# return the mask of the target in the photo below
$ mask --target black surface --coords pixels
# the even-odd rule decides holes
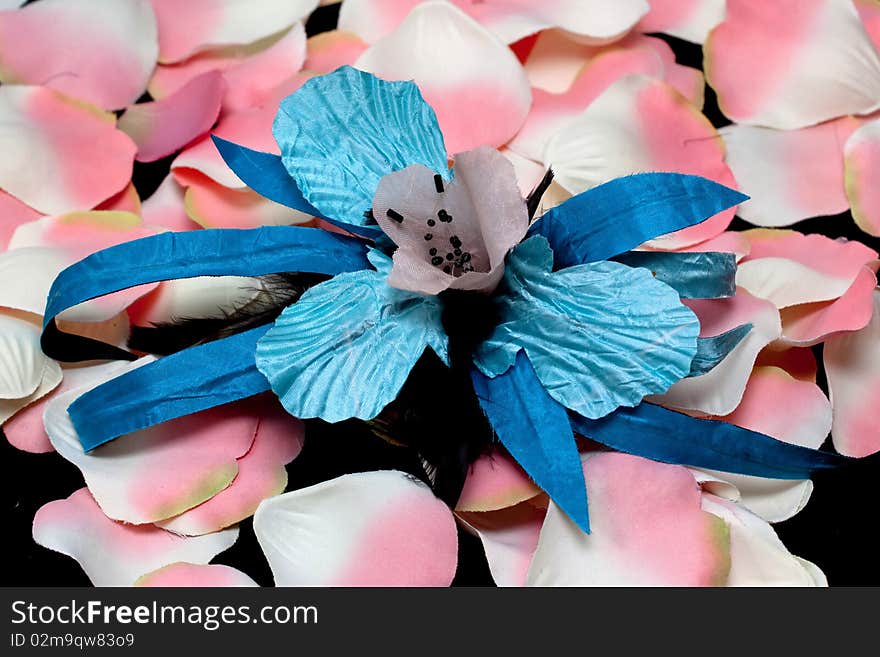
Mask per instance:
[[[880,481],[880,467],[870,466],[815,477],[816,489],[806,509],[793,519],[775,526],[784,543],[795,554],[819,564],[833,585],[880,585],[880,562],[874,526],[877,521],[876,482]],[[3,486],[2,508],[5,561],[2,585],[38,586],[89,585],[86,577],[73,560],[35,545],[31,538],[31,523],[36,510],[46,502],[65,497],[84,484],[79,471],[56,454],[36,455],[19,452],[0,439]],[[296,489],[348,472],[393,468],[417,473],[420,466],[413,453],[387,444],[355,425],[330,426],[317,423],[310,428],[303,453],[288,468],[290,479],[288,490]],[[236,566],[264,585],[271,584],[271,575],[254,537],[249,520],[242,524],[241,535],[235,546],[218,557],[215,562]],[[878,250],[880,242],[858,230],[848,212],[837,216],[810,219],[793,227],[801,231],[859,240]],[[492,584],[478,541],[462,533],[460,563],[455,585]],[[135,185],[145,199],[163,179],[172,157],[156,163],[136,166]],[[681,64],[701,67],[700,46],[664,37],[673,47]],[[310,35],[331,28],[336,20],[334,7],[317,10],[307,25]],[[730,122],[719,113],[712,90],[707,88],[705,113],[717,127]],[[737,218],[732,227],[738,231],[751,227]],[[819,383],[827,392],[823,374],[820,370]],[[821,367],[821,347],[815,349]]]

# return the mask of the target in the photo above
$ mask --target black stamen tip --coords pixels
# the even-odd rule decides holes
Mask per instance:
[[[439,174],[434,174],[434,182],[437,193],[444,193],[443,179]]]
[[[451,274],[451,270],[452,271],[450,266],[445,266],[443,269],[444,272],[448,274]]]
[[[434,256],[431,261],[434,266],[438,266],[442,264],[443,264],[444,260],[441,256]]]
[[[404,217],[393,209],[388,209],[386,213],[387,217],[398,223],[402,223],[404,221]]]
[[[424,239],[427,241],[431,241],[433,238],[433,234],[429,233],[428,233],[424,235]]]
[[[433,256],[437,255],[438,250],[436,248],[433,248],[429,249],[429,253],[432,257]]]
[[[446,259],[451,261],[452,260],[453,260],[455,256],[454,257],[453,253],[447,253],[446,255]]]
[[[426,222],[429,227],[433,227],[436,225],[436,221],[432,219],[428,219],[427,222]]]
[[[462,246],[462,242],[458,236],[457,235],[453,235],[449,240],[450,244],[454,247],[452,248],[458,248]]]

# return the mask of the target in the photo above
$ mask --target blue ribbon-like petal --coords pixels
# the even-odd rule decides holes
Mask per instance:
[[[674,173],[644,173],[616,179],[577,195],[545,213],[530,229],[529,235],[542,235],[549,241],[555,256],[555,267],[560,268],[608,259],[631,250],[649,240],[699,223],[726,209],[744,202],[749,197],[703,177]]]
[[[720,335],[707,338],[699,338],[697,345],[697,352],[693,359],[688,377],[696,377],[706,374],[716,367],[748,334],[754,326],[750,323],[738,326]]]
[[[736,258],[733,253],[711,252],[678,253],[631,251],[615,257],[614,260],[628,266],[647,269],[659,280],[676,290],[681,298],[694,299],[710,299],[732,297],[736,292],[735,278],[737,269]]]

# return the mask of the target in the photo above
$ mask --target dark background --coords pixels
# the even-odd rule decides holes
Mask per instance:
[[[824,570],[832,586],[880,585],[880,545],[875,538],[878,515],[875,507],[880,476],[880,460],[843,472],[815,475],[815,490],[807,507],[793,519],[774,526],[790,552],[816,563]],[[87,577],[72,559],[36,545],[31,538],[31,523],[38,508],[49,501],[65,497],[84,485],[79,470],[56,454],[33,455],[12,448],[5,438],[0,438],[0,463],[5,491],[0,502],[0,515],[3,519],[4,566],[0,583],[4,586],[89,586]],[[392,447],[358,425],[345,423],[333,427],[317,425],[310,429],[302,454],[288,466],[290,491],[349,472],[392,468],[417,473],[421,465],[409,451]],[[213,561],[241,569],[263,585],[272,585],[271,573],[259,548],[249,520],[242,523],[240,537],[236,544]],[[492,585],[491,580],[478,540],[460,531],[460,564],[454,585]],[[880,251],[880,242],[857,229],[849,212],[834,216],[813,218],[793,226],[801,232],[856,239]],[[135,165],[134,182],[142,198],[149,197],[166,175],[173,156],[155,163]],[[701,69],[702,55],[700,46],[663,36],[673,48],[680,63]],[[337,7],[324,7],[317,10],[306,27],[310,35],[335,27]],[[713,91],[707,87],[704,112],[717,127],[731,123],[719,112]],[[827,392],[820,346],[813,348],[820,366],[818,384]],[[738,218],[730,227],[736,231],[752,227]]]

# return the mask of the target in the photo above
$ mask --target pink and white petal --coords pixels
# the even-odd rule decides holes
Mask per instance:
[[[521,587],[526,585],[528,571],[534,553],[537,547],[542,526],[547,512],[527,502],[523,502],[514,506],[488,512],[455,512],[465,529],[480,538],[493,580],[499,587]]]
[[[53,361],[44,355],[40,347],[40,327],[22,319],[0,312],[0,400],[16,400],[28,397],[36,391]]]
[[[204,228],[254,228],[263,226],[306,224],[313,219],[311,216],[273,202],[247,188],[239,189],[231,189],[202,176],[193,179],[185,195],[185,209],[190,219]]]
[[[157,226],[177,232],[187,231],[200,228],[200,226],[188,217],[185,207],[185,189],[178,183],[173,175],[169,174],[150,197],[143,202],[141,214],[145,223],[149,225]]]
[[[651,10],[638,24],[637,29],[643,32],[662,32],[695,43],[703,44],[711,30],[723,21],[725,14],[725,0],[650,0]]]
[[[683,301],[697,314],[701,324],[700,337],[713,337],[741,325],[751,323],[753,327],[742,341],[714,368],[706,374],[681,380],[670,387],[666,394],[648,397],[653,402],[673,408],[698,412],[703,414],[721,416],[731,413],[740,404],[756,359],[761,350],[780,336],[781,328],[778,310],[772,303],[756,297],[739,287],[734,297],[722,299]]]
[[[528,576],[528,584],[536,586],[715,586],[724,584],[729,569],[728,536],[726,523],[700,509],[701,492],[692,474],[684,467],[658,463],[630,455],[615,453],[599,453],[585,458],[584,473],[590,505],[591,534],[585,534],[551,501]]]
[[[128,314],[133,324],[141,326],[171,322],[176,319],[183,318],[217,317],[226,312],[241,308],[257,298],[262,292],[263,288],[259,279],[247,277],[227,276],[212,276],[172,280],[161,283],[158,288],[151,293],[140,298],[128,308]]]
[[[738,502],[741,498],[740,492],[736,486],[722,478],[709,472],[686,466],[687,469],[692,475],[699,486],[701,491],[713,494],[731,501]]]
[[[522,156],[507,147],[504,147],[498,150],[513,164],[515,174],[522,197],[526,198],[530,192],[534,190],[547,171],[541,163]]]
[[[307,42],[307,55],[302,68],[320,73],[328,73],[344,65],[353,65],[360,55],[367,49],[368,45],[355,34],[340,29],[321,33],[309,38]]]
[[[4,155],[0,163],[0,187],[34,209],[46,214],[57,214],[73,210],[88,210],[122,190],[130,183],[136,147],[129,137],[116,129],[114,116],[46,88],[10,85],[3,85],[0,89],[0,142]]]
[[[824,359],[834,417],[832,435],[835,448],[840,452],[850,456],[861,457],[880,451],[880,425],[877,421],[877,408],[880,403],[880,290],[874,292],[873,303],[873,315],[868,325],[859,331],[843,333],[830,337],[824,344]]]
[[[738,209],[739,216],[755,225],[772,227],[785,226],[810,217],[839,214],[850,206],[844,190],[843,165],[839,123],[850,119],[841,119],[797,130],[784,131],[746,125],[731,125],[720,130],[727,150],[726,161],[731,168],[742,191],[751,198]]]
[[[127,212],[93,211],[89,212],[77,212],[43,218],[19,227],[10,241],[10,248],[20,251],[50,248],[59,253],[65,267],[91,254],[115,245],[155,234],[155,229],[144,226],[140,217]],[[117,315],[138,298],[154,289],[159,283],[154,283],[123,290],[104,297],[85,302],[63,312],[59,317],[70,321],[91,322],[103,322]],[[39,308],[31,311],[42,314],[45,300],[43,299]]]
[[[475,461],[468,472],[461,494],[455,508],[457,513],[494,511],[511,507],[537,496],[541,491],[518,464],[506,451],[495,450]]]
[[[768,523],[742,506],[709,494],[703,494],[701,508],[726,522],[729,530],[730,556],[730,568],[727,585],[731,587],[777,586],[823,586],[827,584],[822,573],[815,565],[791,555]]]
[[[113,521],[105,516],[86,488],[81,488],[66,499],[50,502],[39,509],[34,517],[33,538],[39,545],[71,557],[78,562],[95,586],[130,586],[141,576],[163,566],[180,561],[205,564],[235,543],[239,529],[233,528],[200,537],[184,538],[151,525],[137,526]]]
[[[735,254],[737,261],[739,261],[746,257],[750,252],[751,246],[748,240],[740,232],[726,231],[708,240],[684,247],[677,250],[683,252],[726,252]]]
[[[163,64],[181,61],[200,51],[219,46],[249,44],[284,30],[308,16],[318,5],[317,0],[191,0],[183,4],[175,0],[149,0],[155,12],[159,28],[159,59]]]
[[[855,5],[867,33],[877,49],[880,50],[880,2],[877,0],[855,0]]]
[[[854,220],[861,229],[874,236],[880,236],[880,185],[876,184],[880,177],[880,118],[863,125],[846,141],[844,151],[845,173],[845,184],[846,194],[851,205]]]
[[[856,331],[867,325],[872,315],[873,305],[873,291],[877,284],[877,276],[871,268],[863,267],[856,279],[847,291],[840,297],[832,301],[809,303],[787,307],[780,311],[783,328],[780,343],[791,346],[810,346],[827,339],[828,336],[845,331]]]
[[[400,25],[411,11],[425,0],[344,0],[340,8],[338,23],[339,29],[355,35],[367,44],[372,44],[389,35]]]
[[[837,299],[849,290],[865,266],[871,266],[878,256],[877,252],[856,241],[836,240],[817,234],[805,235],[792,230],[752,229],[743,233],[751,242],[751,253],[739,265],[736,278],[737,284],[756,296],[770,300],[780,309],[800,304]]]
[[[0,254],[0,308],[12,309],[40,316],[44,314],[46,301],[51,286],[56,276],[71,263],[62,249],[49,247],[31,247],[11,250]],[[28,285],[21,285],[22,280],[28,281]]]
[[[229,566],[218,564],[195,564],[183,562],[175,562],[141,576],[134,582],[134,586],[139,587],[193,588],[200,587],[259,587],[257,583],[245,573]]]
[[[780,368],[798,380],[816,383],[818,367],[816,359],[811,349],[798,347],[781,350],[776,350],[768,348],[761,351],[755,363],[755,367],[771,366]]]
[[[435,497],[428,486],[399,471],[379,471],[347,475],[261,502],[254,518],[254,531],[269,563],[277,586],[449,586],[456,572],[458,539],[454,518],[446,505]]]
[[[715,89],[722,112],[736,122],[782,129],[796,129],[845,115],[870,113],[880,108],[880,57],[864,28],[852,3],[835,0],[780,0],[772,3],[759,0],[728,0],[725,20],[712,31],[704,46],[704,66],[709,84]]]
[[[248,452],[238,460],[238,474],[229,486],[205,502],[175,517],[156,523],[160,527],[183,535],[199,535],[214,532],[239,522],[253,515],[262,500],[281,494],[287,485],[288,477],[284,466],[294,460],[302,450],[304,438],[304,427],[301,421],[289,415],[274,397],[268,397],[258,402],[260,416],[253,444]]]
[[[569,90],[586,62],[594,56],[599,49],[576,40],[562,30],[548,29],[538,34],[523,64],[531,87],[555,94],[561,94]]]
[[[139,194],[133,183],[129,183],[124,189],[95,207],[94,210],[100,211],[123,212],[140,215],[142,208]]]
[[[0,399],[0,425],[2,425],[3,433],[10,444],[20,450],[35,453],[44,453],[53,451],[43,430],[41,422],[33,423],[23,423],[18,420],[29,414],[32,408],[40,407],[41,402],[56,389],[62,381],[63,375],[61,368],[57,363],[52,362],[47,369],[36,390],[31,394],[25,397],[16,399]],[[29,425],[25,431],[20,430],[24,425]]]
[[[528,113],[531,102],[531,91],[522,66],[513,53],[484,28],[453,5],[445,3],[428,3],[415,8],[394,32],[374,44],[357,59],[356,67],[388,80],[414,80],[428,103],[435,109],[449,154],[463,152],[482,145],[499,146],[507,142],[520,128]],[[470,110],[462,112],[463,102]]]
[[[723,145],[711,123],[668,84],[642,76],[633,75],[621,79],[611,85],[579,116],[549,141],[544,156],[544,164],[553,168],[557,182],[572,194],[579,193],[615,178],[639,172],[668,171],[699,175],[733,188],[737,185],[724,160]],[[705,241],[722,233],[733,218],[734,209],[729,209],[695,226],[650,241],[648,245],[657,248],[674,249]]]
[[[213,71],[195,78],[175,93],[162,100],[130,106],[118,121],[118,128],[132,138],[138,148],[136,159],[142,162],[153,162],[173,153],[209,131],[219,116],[222,101],[226,88],[226,83],[221,72]]]
[[[690,102],[696,109],[702,109],[704,103],[705,85],[705,79],[701,70],[685,66],[677,63],[675,53],[670,45],[660,38],[643,35],[630,35],[621,44],[630,47],[645,47],[650,48],[659,55],[664,67],[664,74],[662,78]]]
[[[4,11],[16,9],[22,6],[27,0],[0,0],[0,10]]]
[[[41,214],[4,191],[0,190],[0,253],[6,250],[10,239],[18,226],[40,218]]]
[[[177,515],[209,499],[230,485],[238,473],[238,460],[250,449],[260,417],[254,406],[243,402],[193,414],[130,434],[85,454],[67,411],[70,402],[101,381],[57,396],[47,404],[44,419],[47,432],[54,447],[62,456],[80,469],[91,492],[108,517],[133,524],[150,523]],[[109,376],[119,375],[152,360],[146,357],[135,363],[121,366]]]
[[[157,66],[149,87],[151,95],[159,100],[176,92],[198,76],[214,71],[221,71],[227,87],[222,104],[225,112],[234,112],[265,104],[269,92],[301,69],[306,55],[306,38],[303,24],[297,23],[286,32],[245,46],[231,46],[203,52],[179,63]]]
[[[17,11],[0,13],[0,80],[4,83],[41,85],[109,110],[121,109],[132,103],[144,93],[158,55],[156,21],[147,0],[41,0]]]

